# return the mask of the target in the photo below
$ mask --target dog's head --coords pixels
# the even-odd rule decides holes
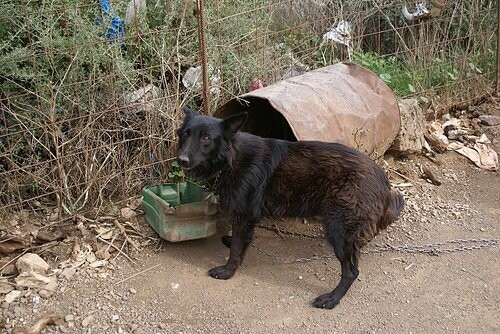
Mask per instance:
[[[210,176],[217,172],[221,165],[227,161],[230,150],[230,143],[233,138],[235,133],[242,127],[247,117],[247,113],[242,113],[231,116],[223,120],[217,118],[201,115],[196,111],[187,107],[183,108],[185,115],[183,122],[177,131],[179,140],[178,161],[180,166],[186,171],[191,172],[198,176],[205,177]]]

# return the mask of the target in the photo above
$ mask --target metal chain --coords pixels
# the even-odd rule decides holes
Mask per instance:
[[[500,239],[471,238],[469,239],[454,239],[430,244],[416,245],[403,245],[395,246],[388,244],[383,245],[375,244],[371,248],[360,252],[364,254],[371,253],[396,252],[401,252],[413,254],[419,253],[437,256],[444,253],[451,253],[458,252],[473,251],[489,247],[493,247],[500,243]],[[252,244],[255,249],[261,253],[272,258],[284,263],[298,263],[319,260],[328,260],[337,257],[333,254],[319,256],[301,257],[293,259],[288,259],[271,253],[263,249],[256,245]],[[322,238],[321,234],[308,234],[281,230],[276,226],[271,226],[257,225],[257,227],[273,231],[281,235],[285,235],[312,238]],[[451,247],[447,245],[456,245]]]
[[[499,239],[487,239],[481,238],[479,239],[471,238],[469,239],[454,239],[430,244],[418,245],[408,245],[394,246],[389,244],[383,245],[374,245],[376,248],[363,252],[366,253],[396,252],[415,253],[422,253],[436,256],[443,253],[449,253],[478,250],[483,248],[490,247],[497,245],[500,241]],[[445,245],[458,245],[453,247],[448,247]]]
[[[285,235],[289,236],[293,236],[311,238],[324,238],[324,234],[322,233],[323,234],[316,233],[318,234],[312,234],[297,232],[284,230],[280,228],[276,225],[270,226],[259,224],[256,227],[268,230],[274,232],[279,235],[281,236]]]

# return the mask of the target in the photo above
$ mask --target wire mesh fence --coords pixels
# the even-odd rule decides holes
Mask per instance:
[[[49,1],[11,0],[0,3],[0,206],[5,210],[27,210],[40,213],[48,206],[57,206],[61,215],[70,214],[138,194],[144,185],[168,180],[175,148],[175,132],[184,104],[199,108],[203,102],[199,45],[198,2],[190,0],[156,1],[137,0],[93,1],[73,0]],[[256,88],[340,61],[354,61],[374,71],[402,98],[414,96],[427,106],[431,115],[458,105],[466,105],[492,91],[496,72],[497,3],[491,0],[435,0],[425,3],[361,0],[350,1],[316,0],[282,1],[246,0],[212,0],[204,4],[210,106],[213,111],[228,99]]]

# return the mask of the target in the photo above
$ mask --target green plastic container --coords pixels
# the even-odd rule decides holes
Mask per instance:
[[[216,223],[217,205],[208,192],[204,189],[191,182],[187,182],[173,183],[149,186],[143,189],[143,198],[142,203],[145,210],[145,218],[148,223],[158,234],[162,238],[171,242],[198,239],[208,237],[216,233]]]

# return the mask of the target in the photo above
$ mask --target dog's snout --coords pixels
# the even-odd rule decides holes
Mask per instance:
[[[185,168],[189,167],[189,158],[186,156],[181,155],[181,156],[178,157],[178,161],[181,167]]]

